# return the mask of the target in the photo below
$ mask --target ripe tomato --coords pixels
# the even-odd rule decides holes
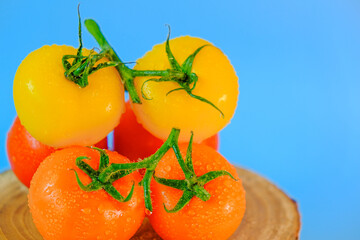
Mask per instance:
[[[167,95],[171,90],[179,88],[179,84],[170,81],[166,82],[149,82],[145,83],[143,90],[144,95],[151,100],[147,100],[142,97],[142,104],[133,104],[133,109],[139,122],[151,133],[161,139],[166,139],[172,128],[174,127],[182,130],[179,140],[185,143],[190,137],[190,132],[194,131],[194,141],[198,143],[218,133],[231,119],[235,111],[239,92],[238,87],[238,79],[234,69],[230,62],[222,51],[203,39],[187,36],[183,36],[170,40],[170,47],[175,58],[180,65],[198,48],[203,45],[210,44],[202,49],[196,56],[192,66],[192,72],[197,75],[198,81],[192,93],[208,100],[218,107],[224,114],[223,118],[217,109],[206,103],[190,97],[189,94],[182,90],[173,92]],[[165,70],[170,68],[168,57],[165,51],[165,43],[154,46],[152,50],[139,60],[134,68],[136,70]],[[139,96],[142,96],[141,91],[142,86],[145,81],[155,77],[138,77],[133,80]]]
[[[41,143],[31,136],[21,124],[17,116],[8,134],[7,139],[7,151],[10,164],[12,169],[14,173],[17,177],[24,185],[28,187],[30,186],[30,182],[36,170],[42,161],[48,156],[56,150],[55,148],[45,145]]]
[[[136,161],[140,158],[142,159],[151,155],[157,151],[165,141],[157,138],[150,133],[142,127],[142,125],[137,122],[135,114],[132,110],[129,102],[126,102],[126,108],[125,113],[122,114],[121,118],[120,123],[114,130],[114,150],[123,155],[127,157],[132,161]],[[218,136],[217,134],[203,141],[203,143],[217,150],[218,148]]]
[[[180,211],[173,213],[167,213],[164,208],[170,209],[174,208],[182,195],[183,191],[160,184],[153,180],[151,184],[153,204],[153,213],[149,216],[151,224],[156,232],[164,239],[176,240],[197,239],[215,239],[220,240],[229,238],[240,224],[245,211],[245,192],[242,185],[241,180],[236,181],[227,176],[221,176],[205,184],[204,187],[211,195],[210,199],[205,202],[194,196],[186,206]],[[198,177],[210,171],[221,170],[225,170],[232,174],[235,178],[238,178],[235,168],[222,156],[217,152],[207,146],[194,144],[192,150],[192,156],[195,173]],[[169,151],[159,163],[155,171],[155,176],[163,178],[180,179],[185,179],[184,175],[178,163],[173,151]],[[187,145],[180,145],[180,152],[185,160]]]
[[[108,149],[107,137],[106,137],[99,142],[94,145],[94,146],[99,148],[102,149]]]
[[[131,189],[132,184],[135,184],[134,191],[131,199],[127,202],[119,202],[102,189],[91,192],[85,192],[79,188],[74,172],[69,169],[75,169],[84,185],[91,183],[90,177],[77,167],[75,163],[76,158],[80,156],[86,156],[92,158],[89,160],[84,160],[94,169],[98,169],[99,165],[99,152],[95,150],[84,147],[71,147],[56,152],[49,156],[39,167],[33,178],[29,191],[29,206],[35,224],[44,239],[58,240],[87,239],[128,239],[135,233],[142,223],[144,216],[144,203],[142,187],[138,183],[141,179],[139,173],[135,172],[120,179],[114,182],[113,185],[123,196],[127,196]],[[111,163],[127,163],[129,160],[115,152],[106,151],[109,157]]]
[[[38,167],[43,160],[52,153],[56,151],[56,149],[41,143],[31,136],[26,129],[22,126],[18,117],[17,116],[14,122],[8,133],[7,140],[7,151],[10,164],[12,169],[14,173],[17,177],[25,186],[29,187],[32,178]],[[100,148],[105,149],[107,148],[107,137],[94,145]]]
[[[14,101],[17,113],[22,123],[32,136],[44,144],[55,147],[64,147],[72,145],[92,145],[105,137],[119,122],[121,114],[124,110],[124,92],[120,77],[117,71],[112,67],[102,69],[90,75],[88,79],[89,83],[88,87],[82,88],[65,78],[64,73],[65,71],[62,65],[62,57],[65,55],[76,55],[76,49],[69,46],[61,46],[53,45],[51,46],[44,46],[30,53],[21,63],[16,73],[13,87]],[[88,55],[91,51],[83,49],[83,54]]]

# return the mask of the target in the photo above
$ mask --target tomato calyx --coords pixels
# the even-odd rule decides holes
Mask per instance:
[[[166,41],[165,48],[166,52],[171,68],[163,71],[163,74],[157,76],[161,76],[161,78],[152,78],[144,81],[141,87],[141,94],[145,100],[152,100],[145,95],[143,89],[145,85],[150,82],[166,82],[170,81],[175,82],[180,86],[172,90],[167,93],[166,96],[174,92],[182,90],[186,92],[189,96],[193,98],[208,104],[220,112],[221,116],[224,118],[223,112],[214,104],[210,101],[203,97],[193,94],[193,90],[195,89],[198,79],[198,77],[192,70],[192,66],[196,55],[205,47],[210,45],[208,44],[198,47],[191,55],[190,54],[181,66],[174,56],[170,48],[170,44],[169,42],[171,30],[169,24],[168,26],[169,30]],[[156,76],[155,74],[160,71],[140,71],[134,70],[134,76]]]
[[[62,64],[65,70],[64,74],[67,79],[73,82],[78,85],[82,88],[86,87],[88,84],[88,76],[93,73],[101,69],[106,67],[117,66],[119,63],[111,61],[103,62],[105,63],[100,63],[96,65],[97,62],[103,58],[106,57],[106,53],[102,51],[103,52],[97,53],[92,50],[88,56],[83,56],[82,54],[83,42],[82,44],[81,22],[79,6],[78,4],[79,34],[78,32],[79,42],[79,47],[76,55],[64,55],[62,59]],[[72,62],[68,61],[73,58]]]
[[[174,150],[176,157],[183,171],[185,176],[185,180],[170,179],[162,178],[158,177],[154,174],[155,181],[163,185],[184,191],[181,197],[173,209],[169,209],[163,204],[164,208],[166,212],[171,213],[177,212],[184,208],[190,201],[193,197],[197,197],[203,201],[206,201],[210,199],[211,195],[204,187],[204,185],[213,180],[221,176],[228,176],[237,181],[228,171],[223,170],[211,171],[201,176],[197,176],[194,170],[192,158],[192,148],[193,134],[192,132],[187,151],[186,156],[184,161],[181,155],[180,150],[177,145]]]
[[[132,187],[129,193],[126,197],[123,197],[113,185],[113,182],[133,172],[133,170],[126,171],[120,172],[110,178],[106,181],[100,181],[99,176],[103,170],[109,166],[109,158],[107,154],[104,150],[94,147],[90,148],[97,150],[100,154],[100,159],[99,166],[98,170],[95,170],[83,160],[89,160],[90,158],[85,156],[81,156],[76,159],[76,166],[89,176],[91,178],[92,182],[86,185],[83,184],[80,179],[76,170],[72,169],[75,173],[76,179],[79,186],[82,190],[88,192],[97,191],[103,189],[111,196],[115,199],[120,202],[126,202],[130,200],[132,196],[134,191],[135,183],[133,183]]]

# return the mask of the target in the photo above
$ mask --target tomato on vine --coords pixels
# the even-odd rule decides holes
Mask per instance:
[[[17,116],[7,136],[7,152],[9,161],[12,169],[14,173],[17,177],[26,187],[30,187],[30,182],[36,170],[42,161],[48,156],[52,153],[56,151],[56,149],[41,143],[31,136],[26,129],[22,126],[18,117]],[[94,146],[104,149],[108,148],[107,147],[107,138],[105,138]]]
[[[140,169],[146,169],[141,184],[144,188],[145,207],[149,215],[150,221],[155,231],[164,239],[227,239],[238,227],[243,217],[245,210],[245,192],[234,167],[222,156],[211,148],[203,144],[193,144],[193,134],[187,146],[178,142],[180,130],[172,129],[170,135],[161,147],[151,156],[137,162],[121,164],[114,163],[104,169],[97,175],[96,180],[102,182],[110,181],[115,176]]]
[[[136,161],[143,158],[148,157],[154,153],[159,149],[164,142],[163,140],[157,138],[150,133],[142,127],[142,125],[137,122],[135,114],[132,110],[129,102],[126,102],[126,111],[122,114],[119,125],[114,129],[114,150],[123,155],[127,157],[132,161]],[[219,140],[217,134],[203,141],[203,143],[211,147],[216,150],[218,149],[218,144]]]
[[[207,41],[199,38],[185,36],[169,40],[170,31],[166,42],[155,46],[142,58],[138,60],[133,70],[129,68],[123,63],[105,38],[96,22],[88,19],[84,24],[99,44],[102,50],[113,61],[119,63],[116,67],[129,93],[133,109],[137,119],[143,126],[147,130],[158,138],[165,140],[173,127],[182,130],[179,140],[184,143],[189,139],[191,130],[195,133],[194,141],[198,143],[216,134],[229,123],[235,111],[239,92],[238,78],[232,65],[224,53]]]
[[[14,79],[13,92],[15,107],[21,122],[33,137],[44,144],[59,148],[74,145],[86,146],[95,144],[105,137],[119,122],[121,114],[124,110],[124,89],[118,72],[113,68],[116,64],[108,61],[103,53],[97,53],[92,50],[83,49],[81,37],[81,24],[79,24],[79,31],[80,47],[76,49],[72,47],[63,45],[44,46],[30,53],[22,62],[18,68]]]
[[[50,240],[95,239],[130,239],[141,225],[144,217],[144,199],[142,193],[142,188],[138,183],[141,179],[139,172],[130,172],[108,182],[100,182],[96,180],[96,175],[111,163],[129,163],[128,159],[114,152],[82,147],[72,147],[57,151],[45,159],[39,167],[32,180],[28,196],[30,209],[35,225],[43,237]]]
[[[192,164],[185,160],[185,162],[189,169],[194,168],[189,178],[178,163],[176,155],[172,152],[168,152],[162,159],[156,167],[154,176],[156,181],[152,181],[151,189],[153,198],[153,213],[149,216],[150,222],[155,231],[164,239],[175,240],[198,239],[215,239],[219,240],[229,238],[238,227],[242,220],[245,210],[245,192],[234,167],[221,155],[207,146],[194,144],[191,152]],[[189,150],[186,145],[180,145],[179,149],[183,158],[188,159],[189,154]],[[203,186],[205,190],[196,192],[199,186]],[[220,175],[225,171],[230,174]],[[231,176],[238,180],[234,181]],[[217,175],[217,178],[210,178]]]
[[[142,96],[142,104],[133,104],[133,108],[137,118],[147,130],[161,139],[165,139],[173,127],[181,129],[180,141],[184,142],[189,139],[191,130],[194,132],[195,141],[199,142],[215,134],[228,124],[235,111],[239,92],[238,87],[238,80],[235,71],[230,62],[223,52],[204,39],[187,36],[182,36],[155,46],[138,61],[134,69],[138,71],[150,70],[178,70],[184,76],[156,77],[136,77],[134,81],[138,94]]]

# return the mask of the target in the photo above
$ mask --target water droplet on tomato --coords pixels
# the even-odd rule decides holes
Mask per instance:
[[[80,210],[86,214],[88,214],[92,211],[91,210],[90,208],[87,208]]]
[[[192,210],[189,210],[188,213],[189,216],[194,216],[195,214],[196,213]]]
[[[152,213],[150,210],[146,209],[145,210],[145,214],[149,216],[153,214]]]
[[[225,186],[230,187],[232,186],[233,182],[230,180],[226,180],[224,183]],[[234,181],[234,180],[233,179],[233,181]]]

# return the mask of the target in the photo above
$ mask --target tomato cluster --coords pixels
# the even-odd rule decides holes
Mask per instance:
[[[186,36],[169,40],[170,32],[165,43],[156,46],[142,58],[138,60],[134,69],[130,69],[120,59],[103,35],[95,21],[87,19],[84,24],[100,45],[101,52],[83,49],[81,39],[81,24],[79,28],[80,45],[78,49],[66,46],[45,46],[29,54],[18,68],[14,82],[14,101],[18,116],[8,134],[7,146],[10,163],[18,179],[29,187],[29,206],[34,222],[44,239],[130,239],[141,225],[146,213],[155,231],[164,239],[227,239],[239,226],[245,211],[245,192],[234,167],[218,152],[218,132],[229,123],[236,109],[238,93],[238,80],[233,67],[222,51],[203,39]],[[114,151],[107,150],[107,134],[114,130]],[[124,88],[129,92],[130,102],[124,103]]]

